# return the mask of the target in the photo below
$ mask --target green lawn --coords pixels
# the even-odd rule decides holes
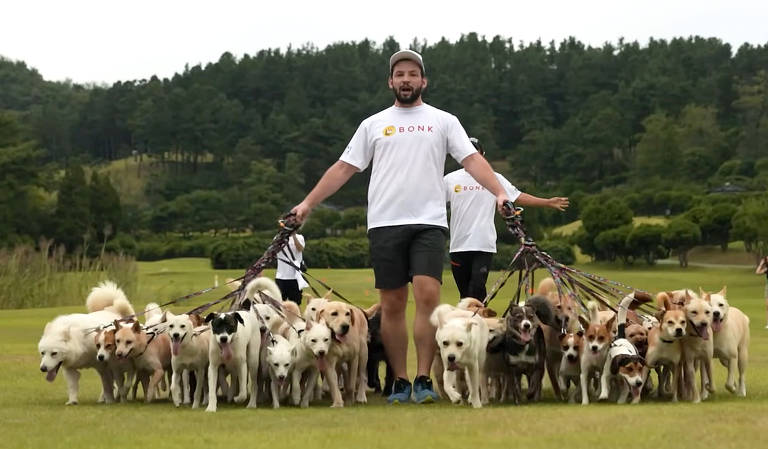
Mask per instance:
[[[522,406],[496,405],[479,410],[442,403],[427,406],[407,405],[391,407],[373,395],[369,405],[329,410],[327,401],[304,410],[286,406],[276,411],[267,406],[251,411],[239,406],[221,403],[217,414],[207,414],[201,410],[177,409],[164,400],[150,405],[135,403],[107,406],[95,403],[99,390],[96,372],[83,371],[79,406],[64,406],[66,397],[63,377],[49,385],[39,372],[36,345],[45,323],[59,314],[80,311],[81,307],[0,311],[0,386],[0,421],[2,428],[2,447],[124,447],[130,445],[158,446],[163,448],[256,446],[273,448],[322,447],[350,448],[371,447],[460,447],[591,448],[618,445],[687,448],[765,447],[768,421],[768,330],[764,329],[763,277],[753,275],[750,269],[677,268],[640,266],[628,269],[599,265],[588,265],[581,268],[636,287],[653,291],[683,287],[719,290],[725,283],[731,303],[750,315],[752,336],[747,399],[736,398],[724,390],[725,369],[716,363],[715,378],[718,391],[714,399],[702,404],[644,403],[638,406],[598,404],[585,407],[555,403],[548,388],[543,403]],[[204,259],[178,259],[140,264],[139,292],[132,300],[137,309],[150,301],[159,302],[212,285],[216,274],[222,283],[224,278],[239,275],[241,271],[212,271]],[[377,300],[371,270],[314,270],[310,271],[359,304],[366,306]],[[449,272],[444,273],[443,301],[454,302],[459,299]],[[219,290],[172,309],[180,312],[224,294]],[[491,305],[502,309],[507,295],[501,294]],[[415,365],[410,351],[411,368]]]

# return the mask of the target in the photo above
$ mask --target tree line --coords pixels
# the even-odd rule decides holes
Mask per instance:
[[[275,217],[297,203],[341,152],[361,120],[392,103],[386,84],[388,56],[401,47],[392,37],[379,45],[369,40],[333,44],[323,49],[309,45],[285,50],[269,49],[238,58],[226,52],[216,62],[188,67],[172,77],[121,81],[108,86],[45,81],[40,73],[19,61],[0,60],[0,147],[3,189],[0,198],[4,244],[22,237],[34,240],[44,235],[73,246],[89,241],[105,241],[119,234],[219,232],[225,233],[272,229]],[[709,189],[732,185],[749,192],[764,192],[768,183],[768,46],[746,44],[736,49],[716,38],[651,39],[646,43],[620,41],[595,47],[571,38],[558,42],[517,43],[503,36],[488,38],[469,32],[457,41],[413,42],[409,46],[424,55],[429,83],[424,100],[457,115],[469,133],[481,139],[497,170],[530,193],[568,195],[575,199],[573,210],[564,215],[531,211],[529,222],[533,230],[579,218],[594,195],[613,194],[634,211],[650,210],[679,215],[706,200]],[[143,173],[145,189],[142,203],[120,203],[112,193],[91,193],[85,218],[85,189],[107,191],[108,179],[81,176],[77,167],[128,157],[154,168]],[[334,211],[365,205],[367,175],[357,176],[328,202]],[[739,215],[733,225],[760,248],[754,214]],[[660,191],[668,195],[655,205],[652,200]],[[84,204],[66,205],[67,198],[76,198]]]

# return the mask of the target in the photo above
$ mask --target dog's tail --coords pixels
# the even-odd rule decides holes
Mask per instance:
[[[159,321],[159,317],[162,316],[163,312],[160,306],[157,303],[151,302],[145,306],[144,311],[144,318],[146,323],[155,322],[155,320]]]
[[[587,303],[587,307],[589,316],[589,320],[590,324],[599,324],[600,323],[598,312],[599,310],[597,302],[591,300]]]
[[[367,309],[364,309],[363,311],[367,319],[369,319],[373,316],[380,311],[381,305],[380,303],[376,303]]]
[[[253,300],[260,303],[262,302],[258,294],[259,291],[266,291],[267,294],[275,300],[282,301],[282,296],[280,290],[274,281],[270,278],[261,276],[254,279],[246,286],[246,298]]]
[[[448,304],[439,304],[433,311],[430,317],[430,323],[435,327],[440,327],[444,320],[445,315],[457,309],[453,306]]]
[[[546,278],[542,279],[538,285],[537,291],[537,295],[546,296],[552,293],[557,293],[557,289],[556,285],[554,281],[550,276]]]
[[[92,289],[86,300],[86,308],[89,313],[111,308],[116,313],[123,317],[135,314],[134,310],[122,289],[117,286],[114,282],[108,280],[100,283]]]
[[[548,299],[546,297],[535,295],[527,299],[525,305],[533,308],[537,316],[542,323],[549,326],[556,327],[558,326],[552,306]]]
[[[625,329],[626,325],[627,313],[630,308],[632,304],[636,300],[633,295],[626,295],[620,303],[618,311],[618,319],[617,323],[618,327],[618,338],[625,339]]]

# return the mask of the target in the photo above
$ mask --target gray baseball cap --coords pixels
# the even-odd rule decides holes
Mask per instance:
[[[402,50],[393,54],[390,58],[390,74],[394,66],[398,62],[404,60],[410,60],[415,62],[421,67],[421,71],[425,73],[425,69],[422,57],[419,53],[411,50]]]

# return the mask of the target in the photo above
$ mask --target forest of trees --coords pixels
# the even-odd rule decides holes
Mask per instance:
[[[310,46],[285,50],[264,50],[238,58],[225,52],[216,63],[185,68],[170,79],[128,80],[105,86],[50,82],[23,62],[0,59],[0,243],[6,245],[50,236],[70,247],[129,235],[249,232],[274,229],[274,219],[298,202],[342,151],[361,120],[393,103],[386,86],[388,56],[401,46],[391,38],[380,44],[369,41],[339,43],[320,49]],[[690,209],[712,207],[712,201],[729,203],[727,222],[737,236],[758,250],[766,239],[757,218],[768,184],[768,46],[745,45],[736,49],[718,39],[696,37],[588,46],[573,38],[557,43],[517,43],[499,36],[489,39],[470,32],[454,43],[446,40],[431,44],[415,41],[409,46],[423,54],[429,81],[424,100],[458,116],[468,133],[482,139],[495,168],[523,190],[540,195],[567,195],[573,198],[572,210],[562,215],[532,211],[528,218],[533,229],[578,219],[593,200],[610,196],[629,208],[631,214],[685,214],[685,221],[699,227],[698,242],[721,243],[723,236],[701,231],[701,222],[710,216]],[[151,172],[141,204],[121,203],[108,178],[84,172],[82,168],[128,156],[159,169]],[[322,225],[323,232],[359,228],[368,174],[358,176],[328,201],[338,221]],[[630,241],[626,234],[603,237],[596,246],[598,233],[616,228],[587,228],[585,223],[580,244],[598,258],[622,258],[607,242]],[[744,192],[715,201],[707,192],[725,186]],[[634,251],[631,256],[653,261],[653,250]],[[653,246],[655,238],[631,240]],[[679,249],[689,244],[666,241]]]

